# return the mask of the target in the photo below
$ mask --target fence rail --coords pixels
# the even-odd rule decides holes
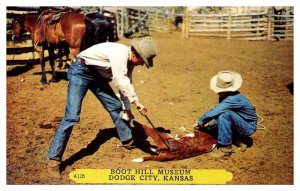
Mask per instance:
[[[255,40],[288,40],[293,39],[294,35],[294,15],[277,15],[270,12],[266,12],[243,14],[191,14],[187,12],[184,15],[184,21],[182,29],[182,33],[184,38],[188,38],[192,36],[215,37],[219,37],[228,39]]]
[[[38,58],[31,58],[27,60],[19,59],[17,59],[7,60],[7,66],[18,65],[29,65],[38,64],[40,63],[40,59]],[[54,55],[54,59],[61,58],[59,57],[66,55],[63,53],[58,53]],[[45,57],[45,61],[49,61],[49,57]]]

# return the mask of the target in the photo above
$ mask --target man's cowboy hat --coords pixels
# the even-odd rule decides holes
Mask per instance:
[[[242,83],[242,79],[241,75],[234,71],[221,71],[216,75],[211,78],[210,84],[210,88],[217,93],[224,92],[231,92],[236,91],[241,87]]]
[[[131,44],[145,63],[147,67],[147,68],[152,67],[153,67],[153,59],[156,55],[157,51],[156,49],[156,45],[153,40],[150,36],[145,36],[141,37],[133,37],[131,40]]]

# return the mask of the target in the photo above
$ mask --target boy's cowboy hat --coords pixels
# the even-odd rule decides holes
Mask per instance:
[[[236,91],[241,87],[242,83],[242,79],[241,75],[234,71],[221,71],[216,75],[211,78],[210,84],[210,88],[217,93],[224,92],[231,92]]]
[[[153,67],[153,59],[156,55],[157,51],[156,49],[156,45],[153,40],[150,36],[144,36],[140,37],[133,37],[131,40],[131,44],[145,63],[147,67],[147,68],[152,67]]]

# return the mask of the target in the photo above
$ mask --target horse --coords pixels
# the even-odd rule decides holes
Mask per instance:
[[[24,30],[30,33],[34,44],[34,48],[38,53],[39,55],[42,72],[40,83],[43,84],[47,83],[45,69],[44,50],[48,47],[50,63],[52,71],[52,78],[49,82],[57,82],[54,61],[54,51],[55,47],[68,45],[71,54],[74,58],[81,51],[93,45],[93,36],[95,28],[92,22],[86,17],[82,14],[77,12],[66,12],[61,14],[61,18],[54,24],[48,23],[43,30],[39,21],[40,17],[40,13],[28,14],[24,14],[18,17],[13,19],[12,24],[13,40],[16,41],[20,36]],[[41,42],[41,32],[42,34],[44,29],[46,41]]]
[[[157,149],[149,148],[154,154],[149,156],[145,156],[145,157],[132,160],[132,162],[141,162],[153,160],[154,161],[162,161],[179,160],[200,155],[211,151],[216,147],[217,141],[213,136],[205,132],[200,131],[196,130],[192,133],[184,135],[176,136],[175,137],[170,134],[169,135],[170,131],[166,131],[162,128],[158,128],[156,129],[147,127],[147,126],[140,123],[134,120],[132,121],[134,132],[138,133],[138,137],[146,138],[151,137],[155,144],[156,148]]]
[[[178,15],[176,16],[175,17],[174,24],[176,28],[176,30],[179,30],[179,24],[182,24],[183,22],[183,17],[179,15]]]
[[[89,13],[85,15],[85,16],[89,18],[95,26],[96,28],[94,36],[94,42],[95,44],[104,42],[108,41],[110,42],[114,42],[118,40],[118,39],[117,35],[115,38],[114,32],[115,24],[114,24],[109,16],[105,16],[105,12],[104,14],[99,12],[95,12],[93,13]]]

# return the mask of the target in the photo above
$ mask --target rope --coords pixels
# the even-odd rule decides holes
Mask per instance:
[[[163,139],[163,138],[155,127],[151,121],[148,117],[149,116],[145,115],[146,118],[151,125],[153,129],[154,129],[156,133],[163,142],[167,147],[169,150],[170,148],[170,144],[168,140],[169,139]],[[167,140],[167,144],[166,142]]]
[[[264,130],[267,128],[265,126],[261,124],[264,120],[262,116],[261,118],[261,116],[257,114],[257,115],[260,120],[260,121],[257,122],[257,129],[260,130]]]

